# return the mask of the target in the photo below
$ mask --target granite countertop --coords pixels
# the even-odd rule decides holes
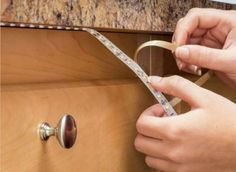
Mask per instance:
[[[232,5],[225,4],[204,0],[143,0],[145,1],[137,0],[64,0],[2,0],[1,17],[1,22],[11,22],[28,23],[52,25],[75,26],[83,26],[110,29],[120,29],[137,30],[154,31],[169,32],[173,31],[177,20],[185,15],[190,8],[195,7],[210,7],[224,9],[233,9]]]

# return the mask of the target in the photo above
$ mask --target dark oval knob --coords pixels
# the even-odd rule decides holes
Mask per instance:
[[[55,128],[51,127],[50,126],[48,123],[44,122],[40,125],[39,130],[39,134],[41,139],[45,141],[46,139],[47,141],[50,136],[56,136],[57,139],[60,145],[64,148],[71,148],[74,144],[76,140],[77,134],[77,128],[75,120],[71,115],[64,115],[60,120]]]

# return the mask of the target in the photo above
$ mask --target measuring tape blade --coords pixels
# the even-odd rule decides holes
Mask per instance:
[[[148,76],[139,65],[122,51],[115,45],[109,40],[104,36],[95,30],[93,29],[87,28],[83,28],[81,29],[89,33],[93,36],[100,42],[121,61],[131,69],[140,79],[144,84],[150,91],[162,107],[166,113],[166,116],[171,116],[178,115],[165,97],[161,92],[157,91],[151,87],[149,82],[148,81]]]
[[[142,49],[149,46],[155,46],[165,48],[171,50],[173,53],[177,47],[175,44],[164,41],[158,40],[149,41],[144,43],[139,46],[135,53],[134,60],[135,58],[136,62],[134,61],[124,53],[105,37],[99,33],[95,30],[87,28],[82,28],[82,30],[86,31],[92,35],[108,48],[108,50],[112,52],[115,56],[129,67],[141,80],[145,85],[151,92],[163,108],[165,111],[167,116],[170,116],[177,115],[172,106],[174,106],[181,102],[181,99],[177,98],[177,97],[171,100],[171,103],[169,103],[162,93],[155,90],[150,86],[147,78],[149,77],[147,75],[138,64],[136,64],[137,60],[137,56],[141,49]],[[43,29],[72,30],[77,31],[81,30],[81,27],[71,27],[56,25],[43,25],[30,23],[4,22],[0,22],[0,28],[3,27],[19,27],[28,28]],[[200,86],[205,83],[208,79],[212,77],[213,73],[213,71],[209,71],[206,73],[200,78],[195,83]],[[191,70],[187,71],[187,72],[199,75],[201,75],[201,69],[194,65],[189,65],[195,69]]]

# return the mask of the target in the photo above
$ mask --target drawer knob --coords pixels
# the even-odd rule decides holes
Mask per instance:
[[[39,133],[41,140],[45,141],[49,139],[50,136],[56,136],[57,139],[60,145],[64,148],[71,148],[74,144],[76,140],[77,134],[77,130],[76,123],[74,119],[71,115],[64,115],[60,120],[55,128],[50,126],[47,122],[44,122],[40,124],[39,129]]]

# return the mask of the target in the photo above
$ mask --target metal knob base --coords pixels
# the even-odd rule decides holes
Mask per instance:
[[[41,140],[45,141],[49,139],[49,137],[53,136],[57,136],[56,137],[60,145],[64,148],[71,148],[74,144],[76,140],[77,134],[77,129],[76,124],[74,118],[70,115],[64,115],[60,120],[56,127],[54,128],[52,127],[46,122],[41,123],[39,127],[39,133]]]

